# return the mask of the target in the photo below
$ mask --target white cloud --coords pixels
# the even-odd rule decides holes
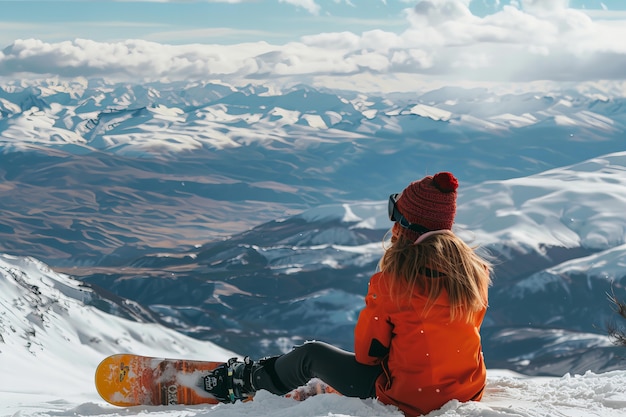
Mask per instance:
[[[321,9],[321,7],[313,0],[279,0],[280,3],[285,3],[304,8],[306,10],[310,13],[314,15],[318,15]]]
[[[301,40],[305,45],[323,48],[329,47],[332,48],[353,49],[359,47],[361,38],[357,35],[350,32],[342,32],[340,33],[324,33],[316,35],[311,35],[302,37]]]
[[[258,42],[233,45],[199,44],[174,46],[139,40],[104,43],[81,39],[66,42],[48,43],[36,39],[16,40],[0,54],[0,76],[19,77],[29,74],[49,74],[69,77],[86,76],[135,79],[217,79],[246,82],[256,79],[280,79],[298,82],[332,78],[338,83],[357,78],[371,82],[372,76],[378,79],[377,85],[404,79],[420,80],[424,83],[440,80],[447,82],[526,82],[537,81],[574,82],[604,80],[626,80],[626,24],[624,17],[596,19],[583,11],[568,8],[566,1],[524,1],[519,7],[505,6],[496,13],[481,17],[471,14],[468,0],[424,0],[405,12],[410,28],[399,34],[377,29],[359,34],[348,32],[326,33],[303,37],[300,41],[280,45]]]
[[[626,47],[620,40],[626,35],[626,28],[621,21],[617,25],[593,20],[582,11],[568,8],[565,0],[527,0],[522,3],[523,10],[507,5],[499,12],[482,18],[472,15],[467,7],[467,1],[455,0],[423,0],[409,12],[408,17],[413,27],[404,36],[412,32],[413,46],[431,54],[435,59],[435,70],[442,74],[454,74],[456,69],[467,68],[466,75],[480,78],[480,71],[487,78],[498,80],[523,80],[540,79],[578,81],[592,79],[624,79],[623,65],[626,58]]]
[[[569,4],[569,0],[521,0],[521,5],[524,10],[531,12],[552,12],[560,10],[564,10],[568,8]]]

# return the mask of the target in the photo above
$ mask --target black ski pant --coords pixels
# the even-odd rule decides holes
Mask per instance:
[[[304,385],[313,378],[319,378],[345,396],[363,398],[376,398],[375,381],[382,371],[382,367],[378,365],[374,366],[366,365],[357,362],[354,354],[322,342],[308,342],[296,347],[290,352],[267,361],[263,371],[267,372],[271,378],[260,378],[257,389],[265,389],[275,394],[282,395],[300,386]]]

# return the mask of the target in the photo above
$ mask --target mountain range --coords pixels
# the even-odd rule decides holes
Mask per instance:
[[[363,303],[368,278],[375,270],[390,223],[386,217],[386,197],[401,190],[411,181],[441,170],[453,171],[461,183],[455,232],[490,255],[496,267],[483,334],[487,365],[534,375],[562,375],[567,372],[602,371],[623,368],[622,352],[606,337],[606,326],[615,316],[606,294],[624,298],[625,221],[622,214],[626,197],[625,98],[598,91],[560,91],[501,94],[485,89],[445,88],[418,94],[366,95],[358,92],[322,90],[300,85],[281,90],[253,85],[238,87],[217,83],[185,83],[115,84],[100,80],[8,82],[0,86],[0,253],[37,258],[55,271],[76,277],[100,297],[95,307],[137,321],[154,322],[236,352],[262,355],[285,351],[307,339],[322,339],[349,349],[352,343],[352,328]]]

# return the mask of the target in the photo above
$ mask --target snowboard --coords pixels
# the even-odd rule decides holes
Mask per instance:
[[[220,403],[203,389],[203,376],[225,362],[203,361],[157,358],[130,354],[117,354],[105,358],[98,366],[95,373],[95,383],[97,391],[104,400],[117,406],[154,405],[170,405],[183,404],[190,405],[210,403],[215,404]]]
[[[224,362],[158,358],[129,354],[117,354],[105,358],[98,366],[95,373],[95,385],[100,396],[109,403],[117,406],[158,405],[183,405],[216,404],[220,402],[204,390],[204,377],[212,370],[225,363]],[[296,389],[285,396],[301,401],[311,396],[326,393],[339,393],[319,379],[314,379],[304,386]]]

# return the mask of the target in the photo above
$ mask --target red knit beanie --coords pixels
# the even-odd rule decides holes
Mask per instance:
[[[418,181],[412,183],[404,189],[396,204],[399,211],[410,223],[418,224],[432,230],[451,229],[454,222],[456,211],[456,204],[458,181],[451,172],[441,172],[432,176],[428,176]]]

